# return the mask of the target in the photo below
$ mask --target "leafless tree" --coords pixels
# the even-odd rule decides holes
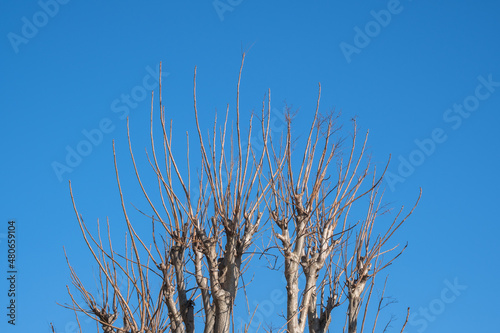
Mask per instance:
[[[71,303],[64,306],[73,310],[78,318],[82,315],[90,317],[103,332],[177,332],[195,332],[196,317],[202,318],[204,332],[250,331],[249,323],[240,328],[234,322],[233,311],[238,290],[246,287],[243,277],[256,250],[254,243],[264,232],[263,226],[268,221],[275,244],[260,251],[265,256],[277,249],[286,282],[286,322],[280,331],[291,332],[326,332],[332,323],[332,311],[346,302],[346,326],[349,333],[363,331],[376,275],[394,261],[404,249],[390,255],[395,248],[386,248],[390,239],[412,212],[414,207],[404,217],[401,210],[383,232],[376,232],[375,219],[387,211],[381,200],[383,171],[379,176],[365,157],[366,135],[361,146],[357,147],[358,132],[355,119],[350,141],[339,139],[337,117],[332,113],[323,115],[319,112],[320,88],[316,109],[304,148],[292,136],[293,116],[290,110],[286,115],[286,130],[280,139],[270,134],[271,97],[269,92],[263,102],[259,117],[250,117],[248,128],[240,129],[239,91],[244,60],[243,54],[236,92],[236,111],[227,107],[223,123],[218,125],[216,116],[211,134],[204,135],[199,121],[196,97],[196,68],[194,78],[194,111],[200,154],[201,171],[192,185],[189,147],[186,156],[187,168],[177,163],[173,147],[172,122],[168,123],[159,90],[159,108],[161,131],[161,153],[157,152],[154,130],[153,95],[151,102],[151,146],[148,161],[156,177],[158,200],[150,196],[150,184],[143,184],[133,152],[128,121],[127,126],[129,150],[138,182],[151,209],[151,242],[137,231],[129,218],[120,181],[114,143],[113,150],[116,175],[127,231],[125,253],[120,253],[113,248],[111,232],[107,221],[107,242],[103,242],[99,228],[94,236],[78,212],[70,182],[70,191],[81,232],[98,268],[99,291],[95,293],[87,289],[68,260],[72,281],[79,297],[68,287]],[[367,208],[366,217],[355,221],[349,214],[356,205]],[[258,149],[252,147],[252,129],[256,122],[262,135]],[[236,118],[235,133],[229,124],[232,112]],[[358,330],[358,318],[363,307],[362,325]],[[379,302],[373,331],[382,306]],[[347,142],[349,147],[346,157],[344,147]],[[304,284],[299,282],[300,277],[306,278]]]

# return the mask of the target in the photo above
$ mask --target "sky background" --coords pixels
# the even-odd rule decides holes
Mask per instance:
[[[398,333],[408,306],[414,314],[406,332],[499,332],[496,316],[500,310],[498,276],[500,221],[494,207],[498,207],[500,196],[498,124],[500,120],[500,4],[495,1],[352,1],[348,2],[224,1],[226,11],[218,11],[211,1],[42,1],[2,2],[0,13],[0,127],[1,162],[0,167],[0,272],[1,332],[49,332],[49,323],[53,321],[59,332],[74,332],[74,315],[56,304],[68,302],[66,288],[71,282],[63,251],[64,246],[77,272],[91,277],[93,263],[81,237],[69,193],[68,180],[71,180],[78,208],[89,225],[109,217],[114,231],[124,230],[113,164],[111,140],[115,140],[127,207],[133,211],[132,204],[149,210],[138,190],[128,152],[124,114],[129,114],[136,152],[145,175],[149,170],[143,148],[147,146],[151,88],[157,93],[157,67],[161,60],[163,69],[163,99],[168,118],[173,120],[181,154],[187,130],[194,139],[192,90],[194,66],[198,66],[198,100],[203,125],[211,126],[215,108],[223,112],[227,103],[234,108],[237,77],[243,50],[248,50],[241,86],[241,113],[245,119],[260,106],[267,89],[272,91],[273,116],[279,129],[284,102],[299,110],[295,133],[305,133],[316,104],[319,81],[322,86],[321,111],[342,110],[341,121],[347,124],[356,115],[360,131],[370,130],[368,148],[374,162],[381,167],[392,155],[384,199],[396,208],[413,206],[421,186],[423,193],[418,209],[397,234],[397,242],[409,244],[405,252],[389,270],[388,294],[399,301],[386,310],[398,319],[391,330]],[[8,219],[17,220],[17,327],[7,325],[6,236]],[[250,302],[263,302],[279,286],[274,283],[259,283],[250,296]],[[100,128],[102,139],[87,147],[85,134]],[[87,149],[87,156],[67,161],[68,150]],[[261,314],[264,323],[281,320],[274,315]],[[121,97],[125,95],[136,96],[127,103]],[[67,167],[56,173],[54,165]],[[277,312],[284,304],[274,304]]]

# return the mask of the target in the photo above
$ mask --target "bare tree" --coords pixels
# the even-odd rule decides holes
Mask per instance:
[[[308,322],[310,332],[326,332],[331,322],[331,311],[340,304],[342,296],[348,297],[348,332],[357,332],[357,321],[362,298],[367,282],[388,265],[401,253],[384,263],[382,255],[393,249],[384,251],[383,247],[411,213],[413,209],[403,218],[398,220],[400,213],[382,236],[373,236],[374,221],[381,213],[381,198],[378,194],[383,176],[377,177],[373,170],[371,183],[366,187],[366,180],[370,173],[370,162],[361,168],[368,132],[356,156],[357,131],[355,120],[350,151],[345,161],[340,151],[343,141],[332,141],[336,130],[335,119],[332,114],[323,117],[319,116],[320,87],[316,110],[305,146],[298,164],[293,160],[292,124],[291,113],[287,117],[287,133],[281,154],[267,154],[270,170],[279,170],[277,178],[271,181],[271,189],[267,205],[278,247],[284,259],[287,296],[287,332],[304,332]],[[349,221],[349,213],[354,204],[365,196],[368,197],[368,210],[366,218],[352,226]],[[299,277],[301,273],[305,276],[305,286],[299,291]],[[334,158],[338,162],[336,170],[327,171]]]
[[[382,233],[375,232],[375,219],[386,211],[381,199],[381,181],[385,171],[379,176],[365,159],[366,135],[360,148],[356,146],[358,133],[355,122],[347,157],[341,151],[346,141],[338,139],[336,116],[332,113],[322,115],[319,111],[319,94],[316,109],[304,149],[298,153],[299,163],[295,161],[296,143],[292,137],[293,116],[289,110],[286,115],[287,128],[281,140],[270,135],[271,92],[264,98],[258,122],[251,117],[246,131],[240,129],[239,90],[245,55],[243,55],[237,86],[235,112],[227,107],[223,123],[218,125],[216,116],[211,134],[204,135],[199,121],[196,97],[196,67],[194,78],[194,111],[200,154],[201,171],[192,187],[190,168],[189,135],[187,141],[186,168],[177,163],[173,147],[172,123],[167,123],[161,96],[161,80],[159,95],[159,108],[161,131],[161,153],[157,152],[153,122],[154,118],[152,95],[149,163],[157,179],[158,199],[150,197],[150,184],[143,184],[134,156],[128,120],[127,127],[129,150],[138,182],[152,212],[150,243],[145,235],[139,235],[130,220],[122,192],[114,143],[113,148],[116,177],[127,230],[125,254],[114,250],[109,225],[107,221],[107,244],[102,240],[99,228],[96,237],[91,233],[77,209],[70,182],[70,191],[81,232],[98,268],[99,289],[97,293],[86,288],[68,260],[73,285],[80,295],[81,301],[68,289],[72,304],[64,305],[79,314],[90,317],[103,332],[195,332],[195,322],[203,322],[204,332],[228,332],[240,329],[234,322],[233,311],[238,290],[246,287],[243,277],[256,248],[253,244],[262,235],[263,225],[269,221],[275,245],[261,251],[265,256],[277,248],[284,266],[287,299],[284,332],[326,332],[332,323],[332,311],[347,302],[346,324],[349,332],[358,332],[358,319],[365,299],[361,333],[364,326],[376,275],[390,264],[404,249],[385,260],[394,248],[386,248],[388,241],[414,210],[401,217],[402,210]],[[348,213],[357,203],[368,206],[366,217],[354,222]],[[256,149],[252,146],[252,130],[256,122],[262,134],[261,146]],[[236,113],[235,133],[229,124],[231,113]],[[373,330],[381,307],[379,302]],[[248,322],[241,330],[249,332]],[[299,277],[306,278],[302,286]]]

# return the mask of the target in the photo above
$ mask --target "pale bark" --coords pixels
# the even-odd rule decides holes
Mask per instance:
[[[271,91],[262,104],[260,124],[262,149],[255,152],[251,144],[253,117],[250,118],[246,148],[240,130],[239,91],[244,59],[243,55],[236,91],[236,135],[228,134],[229,105],[222,126],[217,129],[217,117],[211,134],[204,138],[199,120],[196,93],[196,67],[193,86],[194,112],[200,150],[201,168],[198,180],[200,196],[196,199],[190,185],[189,148],[186,153],[188,170],[179,168],[173,153],[172,124],[168,125],[161,99],[161,64],[160,69],[160,116],[162,153],[157,153],[153,128],[153,95],[151,110],[151,152],[147,159],[157,179],[159,200],[152,200],[140,177],[132,147],[128,119],[127,126],[129,150],[137,179],[151,212],[153,243],[147,245],[131,224],[124,201],[113,142],[117,184],[127,230],[125,254],[119,255],[114,251],[108,224],[108,245],[104,245],[99,230],[97,240],[93,237],[77,210],[70,184],[71,197],[82,235],[99,269],[101,298],[97,299],[84,286],[70,265],[72,282],[85,303],[81,306],[68,289],[73,304],[67,308],[91,318],[107,333],[171,332],[190,333],[202,330],[195,327],[195,316],[204,317],[203,333],[228,333],[237,329],[233,320],[233,311],[238,290],[245,287],[240,281],[255,250],[253,245],[264,223],[269,219],[277,250],[281,256],[286,284],[286,322],[281,330],[291,333],[301,333],[307,330],[311,333],[327,332],[332,322],[332,312],[344,304],[347,312],[346,328],[349,333],[357,332],[361,308],[365,305],[362,332],[375,276],[390,264],[402,251],[385,262],[381,256],[394,249],[385,249],[385,245],[412,212],[400,219],[400,212],[383,235],[372,235],[375,219],[383,213],[379,192],[383,175],[377,177],[365,157],[366,135],[360,148],[356,147],[358,134],[355,121],[347,157],[343,156],[340,148],[346,141],[337,137],[336,117],[332,114],[322,115],[319,110],[321,90],[320,86],[316,109],[304,148],[296,160],[293,146],[291,111],[285,115],[287,125],[284,140],[279,147],[270,135]],[[367,216],[363,221],[351,221],[350,211],[363,197],[368,200]],[[119,276],[125,277],[126,285],[119,285]],[[157,295],[152,294],[156,286],[162,286]],[[161,233],[154,228],[162,226]],[[155,241],[160,236],[163,243]],[[365,290],[368,282],[372,287]]]

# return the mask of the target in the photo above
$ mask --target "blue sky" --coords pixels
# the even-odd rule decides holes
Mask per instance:
[[[241,107],[243,118],[258,109],[269,87],[277,123],[285,102],[299,110],[296,132],[300,135],[315,106],[319,81],[322,86],[321,110],[341,110],[344,123],[356,115],[361,131],[370,130],[369,149],[374,162],[381,166],[392,155],[385,199],[396,207],[413,205],[421,186],[424,193],[416,212],[396,236],[400,243],[408,242],[408,250],[385,272],[390,274],[388,293],[399,301],[388,310],[401,321],[409,305],[414,315],[407,332],[445,332],[496,331],[500,292],[497,285],[500,221],[494,210],[500,199],[498,132],[500,104],[500,5],[494,1],[355,1],[347,2],[223,1],[214,2],[109,1],[44,0],[3,3],[0,18],[1,80],[0,116],[2,157],[0,168],[0,248],[2,332],[49,331],[48,322],[54,322],[60,332],[72,332],[73,314],[55,304],[67,302],[66,285],[71,283],[63,252],[64,246],[78,272],[92,276],[90,255],[84,246],[70,200],[68,183],[71,179],[80,211],[89,225],[109,217],[115,231],[123,230],[123,221],[114,173],[111,140],[115,140],[127,203],[147,207],[138,191],[128,153],[124,114],[129,114],[138,155],[147,144],[150,100],[142,91],[157,90],[157,67],[163,61],[163,99],[183,148],[185,130],[193,133],[192,84],[194,66],[198,66],[198,100],[204,123],[210,124],[215,110],[225,110],[226,102],[234,107],[236,82],[242,50],[248,50],[241,87]],[[18,309],[16,329],[6,323],[6,235],[8,219],[17,220]],[[251,296],[256,303],[268,298],[275,285],[261,284]],[[68,151],[81,149],[87,156],[67,161]],[[102,135],[94,137],[94,144],[85,144],[86,136],[98,129]],[[147,161],[142,153],[142,168],[148,172]],[[65,165],[64,171],[55,172],[54,165]],[[263,320],[270,322],[274,317],[263,315]]]

